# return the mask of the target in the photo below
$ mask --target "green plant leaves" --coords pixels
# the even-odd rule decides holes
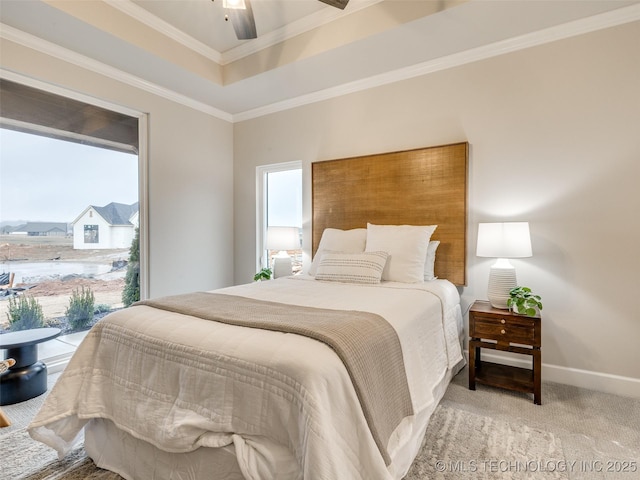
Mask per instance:
[[[134,237],[130,248],[126,274],[125,279],[125,285],[122,294],[122,298],[124,306],[127,307],[140,299],[140,263],[139,240],[139,228],[136,228]]]
[[[44,326],[44,317],[42,308],[37,299],[29,296],[9,297],[9,308],[7,314],[10,326],[10,330],[14,331],[40,328]]]
[[[269,268],[264,268],[257,272],[254,276],[254,281],[258,281],[267,280],[271,279],[272,274],[272,270]]]
[[[536,315],[537,311],[543,309],[542,301],[540,296],[532,293],[532,291],[529,287],[517,286],[509,290],[510,297],[507,301],[507,306],[518,313],[530,316]]]
[[[65,312],[69,322],[73,329],[81,329],[87,327],[93,319],[95,310],[95,296],[90,288],[85,289],[83,285],[81,291],[77,289],[73,291],[69,305]]]

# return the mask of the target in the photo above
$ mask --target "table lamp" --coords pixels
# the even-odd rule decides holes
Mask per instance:
[[[488,288],[488,299],[493,307],[501,309],[508,309],[507,302],[510,290],[517,286],[516,274],[515,269],[508,259],[515,258],[532,257],[532,249],[528,222],[505,222],[503,223],[479,223],[478,228],[477,250],[476,255],[480,257],[492,257],[497,258],[496,263],[491,267]]]
[[[273,263],[273,277],[278,278],[284,276],[292,275],[292,260],[287,251],[300,249],[300,244],[299,229],[296,227],[271,226],[267,227],[266,250],[279,250],[278,254],[274,256]]]

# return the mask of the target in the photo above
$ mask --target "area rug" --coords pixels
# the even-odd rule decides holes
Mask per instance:
[[[564,456],[561,440],[552,433],[522,424],[498,420],[491,417],[476,414],[450,406],[445,403],[439,405],[431,419],[420,452],[404,480],[447,479],[475,479],[480,478],[503,479],[569,479],[568,473],[564,467]]]
[[[571,478],[560,467],[564,460],[561,442],[554,434],[522,424],[512,423],[473,413],[441,403],[431,420],[420,452],[405,480],[486,478],[497,479],[556,479]],[[77,480],[86,479],[119,480],[120,476],[96,467],[80,445],[60,462],[51,449],[31,439],[25,429],[20,429],[2,437],[7,450],[3,456],[8,461],[3,466],[3,478],[34,480]]]

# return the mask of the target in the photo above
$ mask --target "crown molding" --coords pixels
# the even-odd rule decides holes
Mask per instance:
[[[226,121],[232,122],[233,118],[231,114],[151,82],[70,50],[27,33],[0,22],[0,37],[59,59],[69,63],[105,76],[156,95],[186,106]]]
[[[640,20],[640,4],[635,4],[630,6],[567,23],[461,52],[399,69],[315,92],[239,113],[233,115],[233,122],[239,122],[306,105],[416,77],[521,50],[579,35]]]
[[[223,60],[223,55],[218,51],[201,42],[147,11],[130,0],[103,0],[105,3],[177,42],[190,49],[221,65]]]

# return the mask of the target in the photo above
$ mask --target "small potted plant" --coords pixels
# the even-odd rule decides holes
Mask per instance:
[[[264,268],[257,272],[254,276],[254,281],[270,280],[272,275],[272,270],[269,268]]]
[[[540,296],[533,294],[530,288],[521,286],[517,286],[509,291],[510,297],[507,301],[507,306],[515,313],[530,316],[536,316],[543,307]]]

